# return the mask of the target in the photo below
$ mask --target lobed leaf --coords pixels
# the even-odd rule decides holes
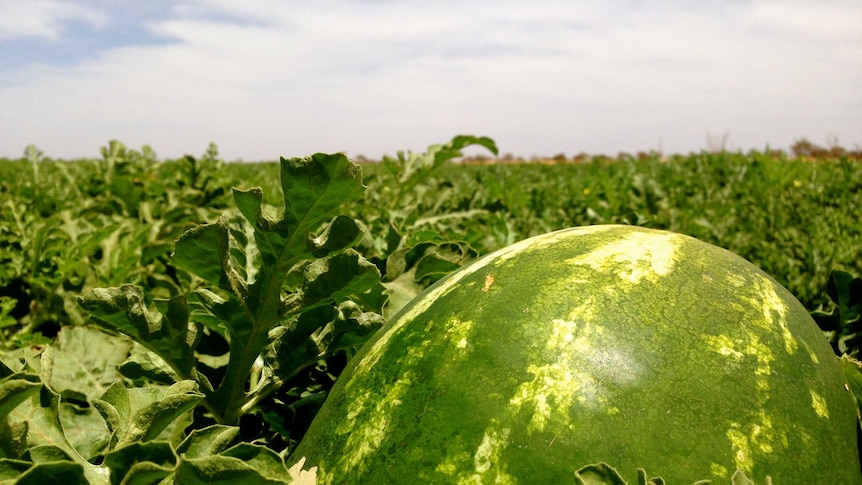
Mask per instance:
[[[35,394],[38,393],[42,385],[41,380],[38,375],[30,373],[14,373],[0,380],[0,420],[4,419],[11,411]]]
[[[597,463],[584,466],[574,472],[576,485],[625,485],[628,483],[616,469],[605,463]],[[638,467],[637,472],[637,485],[666,485],[665,480],[659,477],[650,477],[644,469]],[[755,483],[746,476],[744,472],[740,470],[736,470],[731,477],[731,485],[755,485]],[[710,480],[699,480],[690,485],[708,485],[714,483]],[[767,476],[764,485],[772,485],[771,477]]]
[[[198,391],[198,384],[191,380],[184,380],[166,388],[149,387],[127,389],[119,384],[111,387],[101,398],[94,401],[94,405],[103,416],[113,436],[112,442],[119,446],[134,442],[152,440],[180,416],[194,408],[205,396]]]
[[[127,335],[157,354],[183,377],[190,376],[195,365],[194,349],[200,336],[201,325],[189,321],[188,304],[184,296],[178,296],[159,303],[164,315],[153,315],[146,306],[143,291],[139,287],[132,285],[124,285],[120,287],[94,289],[77,298],[80,306],[89,312],[92,321],[107,329]]]
[[[385,297],[378,268],[350,248],[360,240],[363,232],[354,220],[336,212],[363,192],[360,169],[342,154],[316,154],[306,158],[282,159],[280,165],[283,211],[277,215],[265,208],[262,189],[233,190],[234,201],[245,222],[232,223],[223,215],[216,223],[199,225],[185,232],[175,243],[170,265],[201,280],[206,287],[192,286],[193,292],[166,300],[156,300],[153,309],[147,305],[142,289],[132,285],[92,290],[79,298],[79,303],[99,325],[128,335],[166,362],[174,372],[169,372],[141,351],[123,364],[123,374],[138,379],[195,379],[203,391],[205,405],[219,423],[231,423],[281,383],[270,369],[255,369],[252,391],[247,391],[254,363],[275,337],[271,330],[280,327],[279,334],[298,327],[297,346],[276,346],[283,354],[296,354],[281,360],[301,366],[310,365],[313,357],[361,343],[382,322],[361,311],[349,317],[331,310],[350,300],[372,308],[380,308]],[[113,446],[153,437],[158,427],[139,421],[145,413],[133,404],[135,392],[118,386],[107,390],[95,405],[109,426]],[[219,334],[230,350],[223,354],[195,353],[205,327],[208,335]],[[194,405],[201,396],[192,393],[176,404],[176,411]],[[304,313],[318,317],[315,308],[331,307],[325,319],[299,318]],[[177,416],[168,410],[164,418],[168,423]],[[174,401],[167,396],[159,401],[162,407]],[[314,320],[320,325],[307,329],[306,324]],[[221,380],[210,384],[209,377]]]
[[[324,257],[329,255],[334,252],[342,250],[353,246],[358,240],[362,234],[361,230],[355,221],[350,217],[339,215],[332,220],[319,235],[313,238],[309,237],[308,242],[308,246],[310,251],[314,257]]]
[[[287,481],[267,477],[242,460],[237,458],[226,456],[214,455],[203,458],[181,459],[173,475],[169,481],[162,483],[182,485],[208,485],[216,483],[233,483],[247,485],[284,485]]]
[[[336,306],[321,306],[300,315],[291,328],[280,328],[273,332],[274,340],[263,357],[272,368],[274,372],[286,381],[308,366],[314,365],[320,360],[339,351],[359,346],[386,323],[381,315],[371,312],[365,312],[356,304],[350,301],[346,301]]]
[[[94,485],[88,480],[83,466],[77,463],[66,461],[59,462],[50,462],[37,464],[31,467],[25,472],[19,476],[15,482],[16,485],[42,485],[50,483],[61,483],[65,485]]]
[[[177,453],[182,454],[186,459],[202,458],[220,453],[227,449],[239,437],[239,428],[234,426],[218,425],[212,425],[205,428],[192,430],[187,437],[177,448]]]
[[[24,455],[26,457],[32,462],[36,464],[43,463],[48,463],[62,461],[74,461],[74,458],[58,447],[53,445],[37,445],[37,446],[30,447]]]
[[[142,380],[169,385],[181,379],[174,370],[163,359],[153,352],[136,343],[132,348],[127,359],[118,366],[117,370],[125,377],[132,380]]]
[[[142,485],[157,483],[171,474],[178,460],[176,455],[168,442],[151,441],[143,443],[130,443],[114,450],[106,455],[103,464],[110,472],[111,485],[119,485],[122,481],[124,485],[138,484]]]
[[[283,458],[272,450],[264,446],[248,443],[238,443],[238,444],[224,451],[221,455],[227,457],[233,457],[241,460],[263,476],[270,479],[277,480],[285,483],[290,481],[290,476],[284,462]]]
[[[62,395],[73,394],[83,394],[83,399],[88,401],[100,395],[121,377],[116,368],[126,360],[132,347],[132,342],[126,338],[118,337],[93,328],[83,327],[67,327],[60,331],[56,342],[51,345],[53,352],[53,368],[50,386]]]
[[[0,483],[11,483],[30,468],[33,466],[33,463],[23,460],[3,458],[0,458]]]
[[[862,362],[850,356],[845,355],[840,358],[840,364],[847,382],[848,390],[851,391],[857,406],[857,420],[862,424]]]
[[[575,483],[578,485],[626,485],[626,482],[614,468],[604,463],[599,463],[582,467],[575,472]]]
[[[364,190],[361,180],[361,170],[357,165],[348,160],[344,154],[326,154],[318,153],[306,158],[281,159],[281,180],[284,199],[286,229],[290,232],[307,232],[333,215],[345,203],[357,198]]]
[[[49,388],[43,385],[38,392],[11,412],[9,416],[13,423],[27,422],[27,449],[43,446],[51,446],[62,451],[70,457],[76,457],[77,453],[66,437],[60,418],[60,395]]]
[[[233,283],[238,279],[233,275],[229,265],[229,227],[226,216],[222,216],[216,223],[199,225],[185,232],[175,241],[174,248],[171,258],[171,264],[199,277],[208,282],[216,284],[219,288],[230,290],[234,289]]]
[[[354,250],[346,250],[323,259],[316,260],[306,267],[304,276],[305,280],[302,290],[303,298],[306,307],[322,302],[339,302],[370,291],[379,285],[380,273],[376,266],[367,260]]]
[[[91,464],[81,456],[67,438],[60,416],[60,395],[44,384],[39,392],[16,408],[8,415],[6,425],[14,434],[14,440],[18,442],[15,446],[26,452],[22,456],[31,458],[35,465],[22,475],[17,483],[53,483],[52,481],[40,482],[40,480],[68,479],[73,483],[85,483],[83,477],[93,485],[105,483],[105,473],[96,466]],[[51,363],[43,362],[43,372],[50,372]]]

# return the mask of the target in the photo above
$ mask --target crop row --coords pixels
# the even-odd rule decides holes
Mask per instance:
[[[0,415],[24,433],[0,448],[0,473],[33,472],[45,462],[66,464],[91,480],[106,473],[129,477],[136,473],[126,460],[132,455],[164,460],[160,476],[177,478],[206,469],[244,470],[241,457],[253,453],[280,478],[284,456],[300,438],[349,358],[373,331],[424,288],[477,257],[527,237],[570,226],[613,223],[642,225],[685,233],[737,252],[772,275],[815,313],[839,354],[858,348],[860,286],[862,233],[857,217],[862,195],[862,166],[848,158],[789,159],[770,153],[702,153],[664,158],[659,156],[583,159],[575,163],[457,163],[465,147],[476,144],[496,154],[496,144],[486,137],[461,136],[421,153],[402,153],[359,167],[340,154],[322,154],[270,163],[225,164],[212,143],[202,156],[160,161],[148,147],[133,151],[115,141],[103,148],[100,160],[49,161],[32,145],[22,160],[0,160],[0,320],[3,351],[0,368]],[[201,451],[200,442],[222,438],[226,447]],[[97,332],[87,322],[110,332]]]

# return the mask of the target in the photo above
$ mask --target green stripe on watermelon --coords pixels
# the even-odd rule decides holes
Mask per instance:
[[[783,287],[745,260],[725,250],[679,234],[628,226],[591,226],[564,230],[529,239],[491,254],[441,280],[411,302],[363,348],[347,368],[293,456],[318,469],[319,483],[568,483],[583,465],[605,462],[626,473],[643,467],[673,483],[687,483],[706,478],[727,484],[736,469],[758,482],[845,484],[862,483],[856,446],[855,407],[834,354],[805,309]]]

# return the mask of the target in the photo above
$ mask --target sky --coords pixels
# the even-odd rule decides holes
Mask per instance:
[[[862,149],[862,4],[859,0],[546,0],[530,2],[505,0],[366,0],[344,1],[243,0],[129,1],[103,0],[0,0],[0,157],[19,158],[27,145],[34,144],[50,158],[98,157],[100,147],[115,139],[134,149],[150,145],[161,159],[201,153],[214,141],[224,159],[255,161],[339,151],[372,159],[401,150],[420,151],[462,133],[494,138],[501,152],[523,157],[649,151],[684,153],[709,149],[786,149],[803,136],[816,144]]]

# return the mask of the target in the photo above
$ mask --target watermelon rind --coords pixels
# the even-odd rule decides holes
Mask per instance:
[[[737,469],[755,483],[862,484],[856,440],[856,409],[836,356],[804,307],[781,285],[743,258],[685,235],[639,227],[611,225],[571,228],[531,238],[488,255],[442,279],[409,303],[363,347],[346,369],[291,459],[317,467],[317,483],[494,483],[509,484],[572,483],[575,471],[590,463],[608,463],[623,471],[644,468],[672,483],[690,483],[704,479],[728,484]]]

